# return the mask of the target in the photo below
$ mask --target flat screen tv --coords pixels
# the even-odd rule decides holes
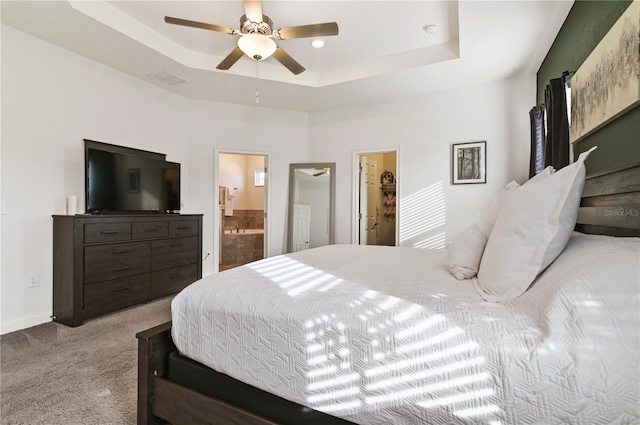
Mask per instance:
[[[106,151],[98,149],[88,148],[86,156],[86,212],[94,214],[141,213],[147,212],[170,213],[180,210],[180,164],[146,157]]]

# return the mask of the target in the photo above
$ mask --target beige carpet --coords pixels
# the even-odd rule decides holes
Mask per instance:
[[[127,424],[136,424],[137,376],[137,344],[136,333],[170,320],[170,297],[86,321],[81,327],[71,328],[55,323],[49,323],[0,336],[1,357],[0,362],[0,424],[90,425]]]

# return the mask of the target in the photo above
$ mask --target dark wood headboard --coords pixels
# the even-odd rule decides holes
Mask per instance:
[[[640,162],[626,167],[590,176],[586,178],[576,226],[575,230],[583,233],[619,236],[640,236]]]

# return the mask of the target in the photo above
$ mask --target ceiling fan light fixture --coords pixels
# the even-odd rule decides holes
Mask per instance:
[[[324,41],[319,39],[316,39],[312,41],[311,44],[314,48],[320,48],[324,46]]]
[[[272,55],[276,51],[277,45],[271,38],[260,34],[253,33],[243,35],[238,41],[238,47],[248,56],[256,60],[263,60]]]

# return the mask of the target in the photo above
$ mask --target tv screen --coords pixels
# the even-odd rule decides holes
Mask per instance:
[[[147,212],[172,212],[180,209],[180,164],[146,157],[116,153],[90,148],[87,151],[86,178],[86,209],[88,213]]]

